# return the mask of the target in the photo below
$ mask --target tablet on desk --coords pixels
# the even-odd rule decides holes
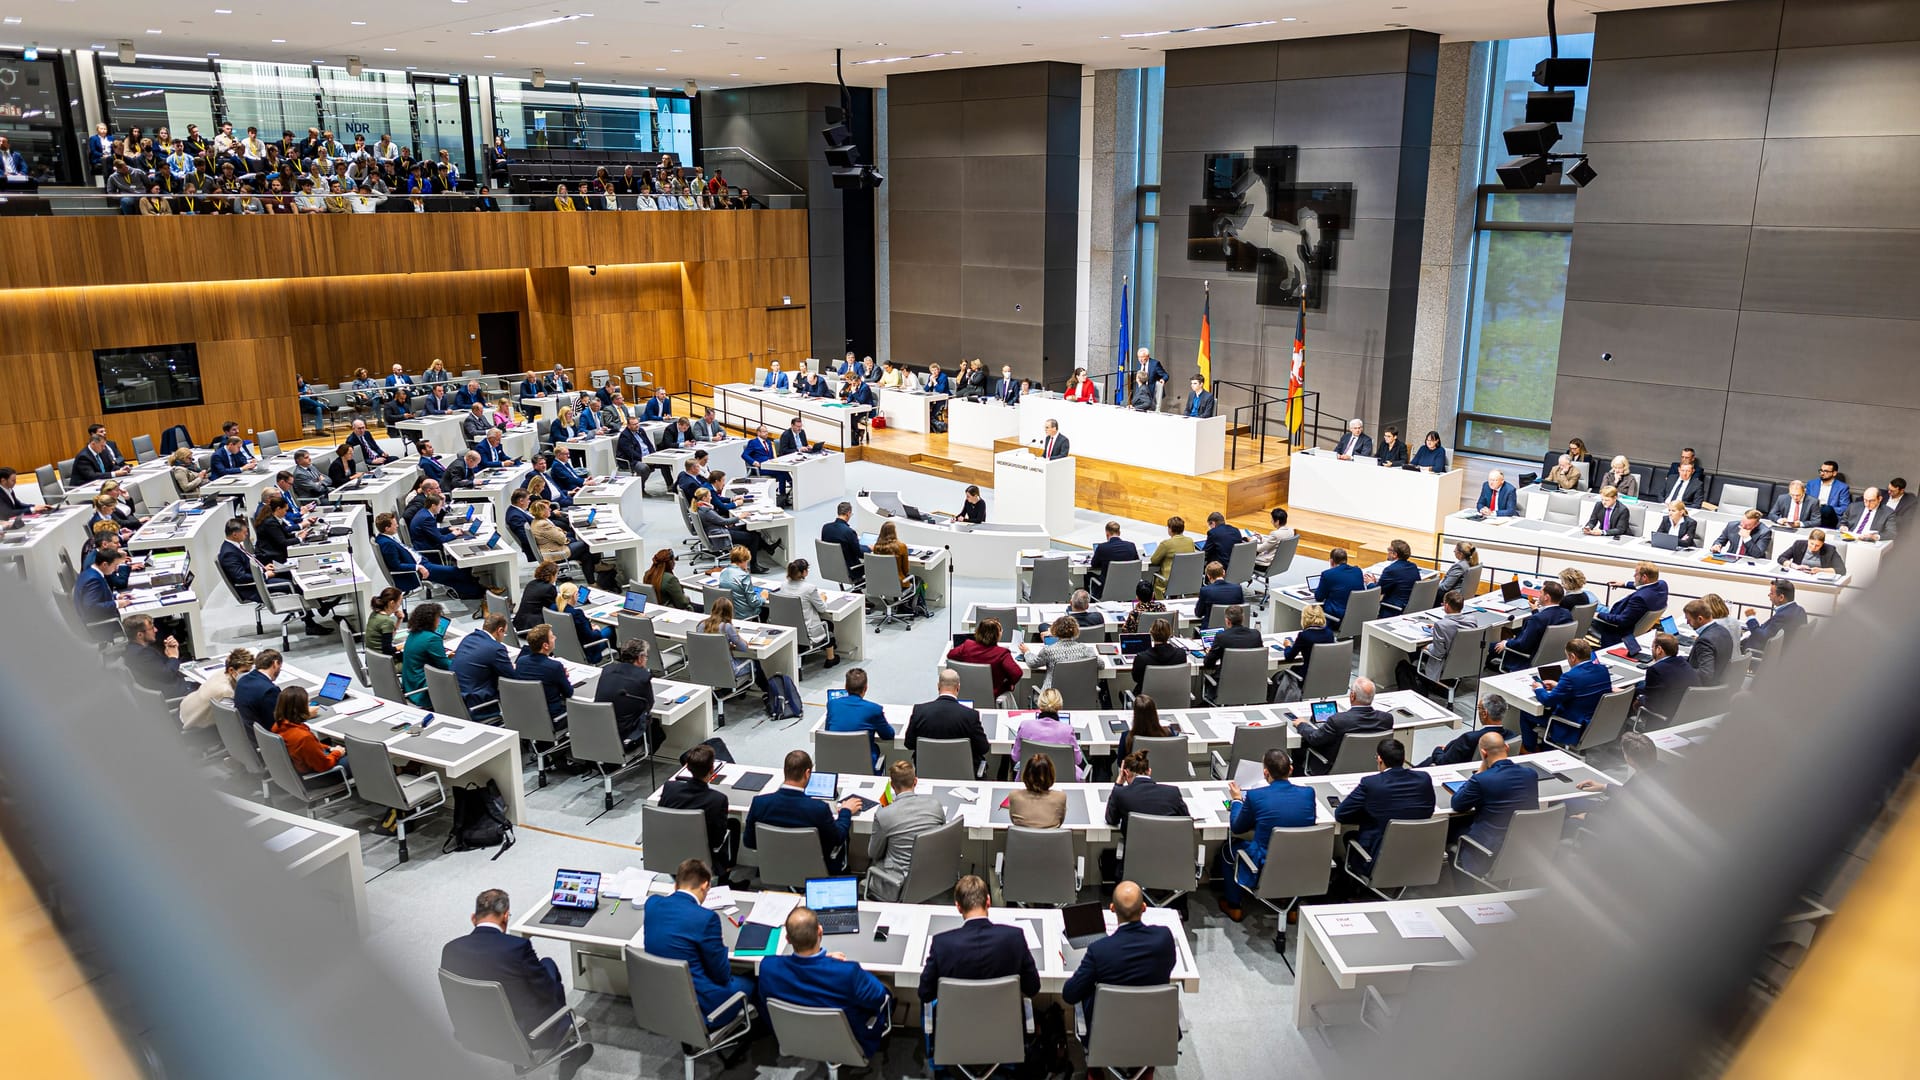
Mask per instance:
[[[1311,704],[1311,718],[1316,723],[1324,723],[1330,720],[1338,711],[1338,704],[1333,701],[1318,701]]]
[[[1541,667],[1536,674],[1536,679],[1541,682],[1557,681],[1565,671],[1562,664],[1549,664]]]
[[[807,797],[831,800],[837,795],[838,773],[816,771],[811,774],[805,790]]]
[[[1465,780],[1455,780],[1453,781],[1445,781],[1442,786],[1451,794],[1457,795],[1466,784]]]

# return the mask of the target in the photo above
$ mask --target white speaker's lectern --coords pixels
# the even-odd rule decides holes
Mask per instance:
[[[1049,461],[1024,448],[1015,448],[995,454],[995,519],[1002,522],[1039,524],[1053,537],[1066,536],[1074,526],[1075,487],[1075,460],[1072,456]]]

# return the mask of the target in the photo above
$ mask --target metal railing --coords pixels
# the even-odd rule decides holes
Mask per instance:
[[[109,194],[98,189],[75,187],[43,187],[35,191],[0,191],[0,216],[140,216],[140,197]],[[502,189],[468,191],[417,196],[426,212],[528,211],[553,212],[553,194],[514,194]],[[762,205],[754,209],[799,209],[805,207],[805,195],[752,195]],[[221,205],[222,209],[205,216],[241,212],[236,208],[245,195],[194,195],[200,203]],[[414,196],[390,194],[376,204],[378,214],[409,213]],[[608,212],[602,201],[575,194],[575,205],[593,213]],[[186,213],[186,195],[163,193],[174,216]],[[616,210],[640,210],[636,196],[616,196]],[[661,210],[656,206],[652,212],[730,212],[710,210]],[[264,206],[269,195],[254,193]],[[353,213],[350,207],[333,213]],[[290,202],[299,196],[284,194]],[[341,196],[351,202],[352,194]]]
[[[1278,421],[1286,454],[1290,456],[1296,444],[1303,447],[1315,444],[1322,426],[1322,413],[1319,391],[1302,391],[1302,430],[1294,431],[1287,424],[1286,411],[1288,400],[1287,387],[1220,380],[1215,380],[1213,386],[1216,400],[1223,388],[1230,388],[1250,394],[1252,400],[1233,409],[1231,415],[1230,432],[1236,433],[1230,444],[1229,469],[1237,468],[1240,443],[1237,433],[1244,428],[1254,440],[1257,463],[1266,463],[1269,426],[1275,419],[1271,412],[1276,406],[1281,410]]]
[[[711,174],[719,172],[719,166],[728,161],[744,161],[760,173],[783,183],[790,189],[789,194],[805,195],[805,188],[780,172],[751,151],[743,147],[733,146],[702,148],[702,166]]]

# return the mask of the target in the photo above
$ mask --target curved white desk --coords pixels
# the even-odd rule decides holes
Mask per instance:
[[[903,517],[890,517],[882,513],[869,493],[862,493],[855,499],[855,526],[863,534],[877,532],[883,522],[892,519],[902,540],[910,546],[950,548],[956,575],[1014,580],[1019,572],[1019,554],[1023,549],[1048,547],[1050,539],[1045,529],[1037,525],[984,523],[963,531],[948,523],[913,521]]]

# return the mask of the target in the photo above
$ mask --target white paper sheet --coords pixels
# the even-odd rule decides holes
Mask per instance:
[[[712,910],[722,910],[735,905],[733,890],[727,886],[714,886],[710,890],[703,904],[705,908]]]
[[[488,729],[481,726],[449,725],[430,728],[425,738],[457,745],[464,745],[484,735]]]
[[[1013,912],[994,909],[989,909],[988,916],[990,922],[1001,925],[1018,926],[1022,931],[1028,948],[1040,948],[1040,941],[1030,920],[1019,918]]]
[[[1444,937],[1444,932],[1428,909],[1393,908],[1388,911],[1389,919],[1403,938],[1437,938]]]
[[[279,852],[284,851],[298,844],[315,835],[313,830],[298,826],[292,826],[265,841],[265,847],[272,852]]]
[[[381,707],[385,702],[375,697],[354,695],[334,705],[333,710],[336,715],[355,715]]]
[[[1514,921],[1516,915],[1510,905],[1504,902],[1487,902],[1463,905],[1462,910],[1475,925],[1488,925]]]
[[[1349,936],[1378,933],[1377,929],[1365,915],[1354,913],[1316,915],[1317,921],[1323,932],[1331,936]]]
[[[754,894],[754,904],[745,921],[746,923],[770,926],[782,926],[787,917],[798,904],[801,898],[794,894],[761,892]]]

